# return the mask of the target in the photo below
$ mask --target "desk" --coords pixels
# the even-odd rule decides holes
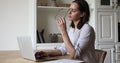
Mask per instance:
[[[22,58],[19,51],[0,51],[0,63],[40,63],[42,62],[37,62],[26,59]],[[57,56],[55,57],[59,59],[64,58],[68,58],[69,60],[69,57],[67,56]]]

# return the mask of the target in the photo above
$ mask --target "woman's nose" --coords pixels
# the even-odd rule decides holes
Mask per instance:
[[[71,12],[72,11],[68,10],[68,14],[71,14]]]

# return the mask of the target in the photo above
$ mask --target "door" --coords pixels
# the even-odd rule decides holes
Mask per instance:
[[[115,32],[116,18],[116,12],[112,11],[100,11],[96,14],[98,14],[97,17],[97,31],[98,29],[97,34],[99,44],[100,43],[104,43],[111,44],[109,43],[113,44],[115,41]]]

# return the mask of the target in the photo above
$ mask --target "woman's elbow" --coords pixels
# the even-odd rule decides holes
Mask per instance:
[[[72,50],[71,50],[70,54],[70,58],[73,59],[75,59],[75,49],[74,49]]]

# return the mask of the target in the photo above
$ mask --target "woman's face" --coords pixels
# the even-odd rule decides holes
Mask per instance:
[[[77,3],[72,3],[70,6],[69,10],[68,11],[68,16],[69,20],[73,21],[77,21],[80,20],[81,15],[83,18],[82,14],[84,14],[80,12],[78,8],[79,7]]]

